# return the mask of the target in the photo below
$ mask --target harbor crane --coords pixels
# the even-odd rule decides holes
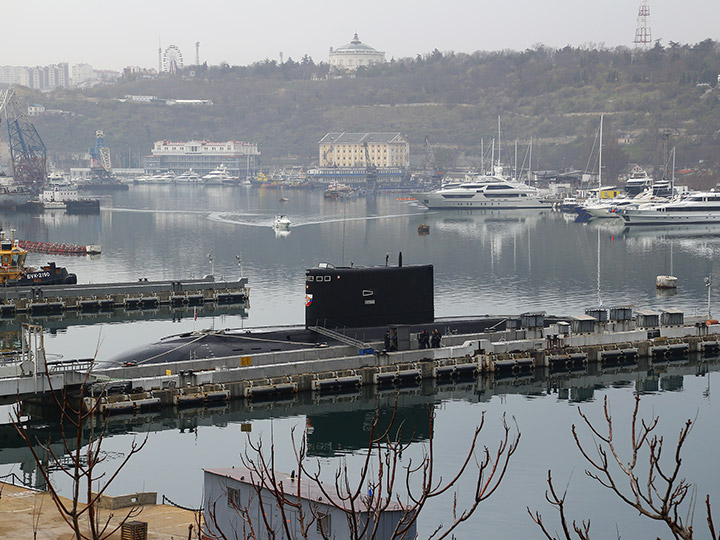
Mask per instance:
[[[323,158],[320,164],[321,167],[335,167],[334,159],[330,156],[333,152],[334,154],[332,145],[329,145],[323,153]]]
[[[35,127],[19,107],[14,89],[12,87],[0,92],[0,114],[5,120],[7,126],[14,180],[16,184],[26,186],[34,191],[39,192],[45,184],[47,176],[47,158],[46,147]]]
[[[104,145],[104,134],[102,130],[97,130],[95,147],[90,149],[89,151],[91,158],[90,167],[93,172],[100,173],[101,176],[112,174],[112,166],[111,164],[110,149]]]
[[[443,173],[438,170],[435,159],[433,150],[428,136],[425,136],[425,176],[434,182],[440,182],[442,178]]]
[[[377,192],[377,180],[378,175],[377,166],[371,161],[369,151],[369,147],[367,142],[363,142],[364,153],[365,155],[366,177],[366,182],[368,187],[373,194]]]

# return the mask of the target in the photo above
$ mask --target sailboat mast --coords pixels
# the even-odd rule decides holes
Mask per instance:
[[[530,140],[529,158],[528,173],[528,181],[532,181],[532,156],[533,142],[533,138],[531,135]]]
[[[501,165],[501,130],[500,119],[500,115],[498,115],[498,152],[497,165]]]
[[[491,155],[491,175],[494,175],[495,159],[495,139],[492,140]]]
[[[674,190],[675,184],[675,152],[676,148],[674,145],[672,153],[672,163],[671,184],[671,194]]]
[[[602,187],[602,159],[603,137],[603,121],[604,115],[601,114],[600,122],[599,143],[598,176],[598,200],[600,197],[600,191]]]
[[[485,175],[484,156],[484,140],[485,139],[481,138],[481,154],[480,171],[481,175]]]

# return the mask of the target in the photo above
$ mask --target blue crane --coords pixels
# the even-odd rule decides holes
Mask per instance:
[[[47,177],[47,160],[46,147],[35,127],[21,111],[16,100],[14,89],[10,88],[0,93],[0,112],[4,115],[7,125],[14,179],[15,183],[27,186],[36,191],[40,191],[44,185]]]

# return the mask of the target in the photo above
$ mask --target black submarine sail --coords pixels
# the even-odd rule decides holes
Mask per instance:
[[[391,324],[409,324],[430,323],[434,321],[433,265],[411,265],[403,266],[401,253],[396,266],[350,266],[336,267],[328,263],[320,263],[317,267],[306,270],[305,326],[346,327],[370,327]]]

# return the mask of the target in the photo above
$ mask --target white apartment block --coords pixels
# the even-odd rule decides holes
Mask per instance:
[[[98,71],[88,64],[81,64],[73,65],[71,70],[68,63],[59,63],[46,66],[27,67],[23,66],[0,66],[0,83],[11,85],[20,85],[39,90],[51,90],[58,87],[67,87],[80,85],[88,83],[110,81],[118,78],[120,73],[112,71]]]
[[[60,63],[47,66],[26,67],[18,66],[0,66],[0,83],[12,85],[20,85],[39,90],[50,90],[57,87],[70,87],[69,63]]]
[[[75,86],[91,81],[95,80],[95,73],[93,68],[91,65],[83,63],[84,64],[79,64],[73,65],[72,70],[72,85]]]

